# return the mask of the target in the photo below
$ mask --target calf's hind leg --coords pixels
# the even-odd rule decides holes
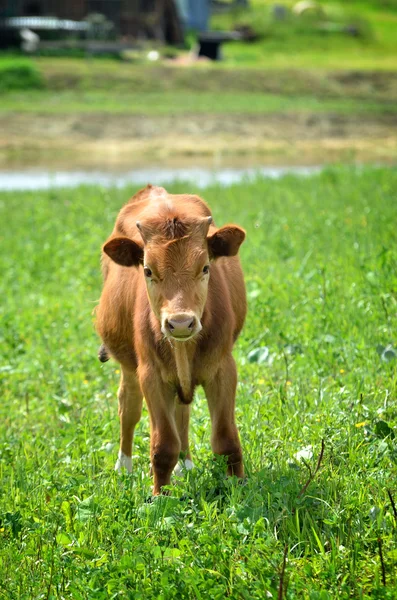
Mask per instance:
[[[120,426],[120,447],[118,457],[115,466],[115,470],[120,471],[124,468],[130,473],[132,470],[132,447],[134,431],[136,425],[140,420],[142,409],[142,394],[135,371],[129,371],[121,366],[121,376],[118,394]]]
[[[212,448],[215,454],[224,455],[227,459],[228,468],[227,469],[228,475],[235,475],[238,477],[244,477],[244,472],[241,446],[237,429],[235,422],[235,397],[237,382],[237,372],[235,362],[232,355],[228,355],[223,361],[217,373],[213,379],[204,385],[210,413],[212,426],[211,441]]]

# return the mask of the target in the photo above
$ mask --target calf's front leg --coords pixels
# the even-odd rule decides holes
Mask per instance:
[[[211,442],[212,448],[215,454],[224,455],[227,459],[227,471],[228,475],[235,475],[240,478],[244,477],[244,469],[242,459],[242,451],[237,428],[235,422],[235,398],[237,382],[237,372],[235,362],[232,355],[228,355],[223,360],[218,371],[213,379],[209,381],[203,386],[205,391],[208,403],[212,425]]]
[[[150,450],[152,468],[154,480],[153,495],[159,495],[162,487],[170,484],[172,471],[177,463],[181,447],[181,443],[177,428],[175,416],[176,397],[174,388],[168,384],[164,383],[159,374],[149,365],[139,365],[138,374],[141,388],[146,400],[149,412],[151,429]]]
[[[189,446],[189,432],[190,410],[190,405],[184,405],[177,402],[175,416],[177,429],[181,444],[181,458],[182,458],[176,466],[174,472],[177,476],[181,476],[183,472],[191,470],[194,466],[191,457]]]
[[[136,425],[140,420],[142,409],[142,395],[135,371],[128,370],[121,366],[121,375],[120,384],[118,392],[120,427],[120,447],[117,462],[116,460],[115,471],[121,471],[124,467],[128,472],[132,472],[132,447],[134,431]]]

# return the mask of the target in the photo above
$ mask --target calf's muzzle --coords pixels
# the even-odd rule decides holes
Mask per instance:
[[[201,323],[193,313],[180,313],[178,314],[168,315],[164,320],[163,326],[166,331],[168,336],[171,336],[175,339],[183,340],[191,337],[200,331],[201,327]]]

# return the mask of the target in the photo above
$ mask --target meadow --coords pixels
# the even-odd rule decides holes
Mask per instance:
[[[365,69],[394,69],[393,60],[397,49],[395,31],[397,19],[397,4],[395,0],[320,0],[316,2],[318,9],[301,14],[297,19],[292,9],[297,3],[293,0],[284,0],[281,4],[286,12],[283,18],[274,18],[275,6],[273,0],[250,0],[248,8],[241,8],[230,12],[212,15],[211,26],[220,30],[237,26],[250,27],[257,35],[257,39],[237,44],[226,44],[224,52],[225,60],[236,65],[241,64],[272,65],[277,68],[297,68],[301,67],[323,69],[342,68]],[[344,30],[352,27],[357,31],[349,36]]]
[[[397,442],[397,348],[396,327],[397,305],[397,172],[390,169],[339,166],[306,178],[289,175],[279,180],[259,179],[225,188],[212,186],[200,192],[212,207],[217,223],[236,222],[248,230],[241,252],[249,301],[248,321],[234,351],[239,373],[237,412],[247,475],[245,484],[224,477],[224,466],[209,451],[209,414],[201,391],[193,404],[191,436],[195,470],[170,485],[169,495],[151,499],[148,414],[145,409],[135,437],[133,475],[118,476],[113,470],[118,445],[117,388],[119,369],[114,361],[101,365],[96,358],[98,343],[92,313],[100,294],[99,248],[111,230],[119,208],[135,190],[90,188],[0,194],[1,224],[0,443],[0,598],[9,599],[224,599],[300,598],[309,600],[397,598]],[[188,189],[182,182],[168,187],[175,192]]]

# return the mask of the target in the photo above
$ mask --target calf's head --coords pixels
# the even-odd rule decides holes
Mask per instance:
[[[207,298],[209,280],[211,275],[211,264],[220,257],[235,256],[245,237],[245,231],[234,225],[227,225],[218,229],[212,225],[212,217],[203,217],[171,216],[162,220],[150,219],[136,222],[137,234],[134,240],[126,237],[116,237],[109,240],[102,249],[114,261],[121,266],[142,268],[146,284],[149,301],[153,312],[159,321],[163,335],[168,338],[179,341],[187,341],[199,333],[202,327],[201,321]]]

